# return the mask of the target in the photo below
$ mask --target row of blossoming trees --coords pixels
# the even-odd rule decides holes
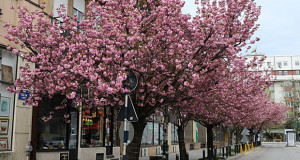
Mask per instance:
[[[251,36],[259,28],[256,22],[260,13],[260,7],[256,6],[254,0],[210,0],[194,1],[198,6],[197,14],[194,18],[181,12],[184,2],[180,0],[97,0],[90,3],[82,21],[78,22],[76,17],[69,17],[65,14],[66,8],[58,9],[62,24],[58,25],[51,22],[48,17],[41,12],[29,13],[26,7],[19,7],[19,25],[9,27],[6,38],[21,45],[25,52],[19,53],[18,49],[13,49],[14,54],[21,54],[26,60],[35,64],[34,70],[26,66],[21,68],[21,78],[15,82],[16,89],[9,89],[9,91],[18,93],[22,89],[30,90],[31,97],[25,101],[29,104],[35,106],[46,97],[51,98],[58,94],[65,95],[67,99],[72,99],[78,107],[83,103],[87,104],[91,107],[101,107],[105,106],[118,107],[124,104],[124,94],[128,90],[122,87],[122,82],[126,77],[126,69],[130,69],[137,75],[139,83],[136,90],[131,92],[133,101],[139,120],[138,122],[133,123],[135,135],[127,150],[127,159],[138,159],[141,140],[147,117],[166,106],[177,116],[180,121],[178,130],[179,136],[183,131],[184,125],[190,120],[195,120],[207,127],[209,151],[213,146],[212,141],[212,127],[221,124],[243,127],[259,127],[282,119],[284,110],[280,105],[270,102],[262,92],[269,86],[269,76],[263,76],[255,69],[260,61],[254,59],[246,64],[243,57],[238,55],[242,48],[260,39],[251,40]],[[185,159],[184,139],[180,139],[180,145],[181,159]],[[89,90],[88,95],[83,91]]]

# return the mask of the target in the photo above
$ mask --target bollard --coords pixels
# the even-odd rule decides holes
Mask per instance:
[[[234,154],[237,154],[237,145],[234,145],[235,149],[234,150]]]
[[[229,147],[227,145],[226,148],[226,158],[228,158]]]
[[[243,148],[241,144],[240,149],[240,153],[243,153]]]
[[[217,160],[217,148],[214,148],[214,159]]]
[[[224,147],[222,147],[222,157],[225,157],[224,151]]]
[[[203,160],[206,158],[205,155],[205,150],[203,148]]]
[[[232,155],[231,150],[231,146],[229,146],[229,156],[231,156]]]
[[[176,160],[179,160],[179,154],[176,154]]]
[[[189,155],[190,154],[186,153],[186,159],[189,160]]]

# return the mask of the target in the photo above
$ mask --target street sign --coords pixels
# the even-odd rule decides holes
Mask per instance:
[[[128,144],[133,140],[134,134],[134,128],[132,124],[132,123],[129,122],[129,124],[128,122],[129,126],[128,135],[129,133],[127,143]],[[125,141],[124,140],[124,124],[122,121],[119,129],[119,137],[121,142]]]
[[[125,88],[131,89],[129,90],[132,91],[136,88],[138,83],[138,79],[135,73],[132,71],[128,69],[127,68],[127,72],[128,72],[126,80],[125,80],[122,82],[124,87]]]
[[[21,90],[21,92],[19,94],[18,99],[21,100],[25,100],[30,97],[30,94],[28,90]]]
[[[128,94],[128,100],[129,98],[127,109],[127,120],[133,122],[137,122],[138,120],[138,118],[135,110],[130,96]],[[125,113],[124,115],[125,110],[125,106],[123,105],[121,108],[117,117],[117,121],[124,121],[124,117]]]

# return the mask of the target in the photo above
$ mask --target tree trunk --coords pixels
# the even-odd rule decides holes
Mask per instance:
[[[250,143],[254,142],[254,138],[253,140],[254,134],[253,129],[250,129],[249,138],[249,143]]]
[[[213,125],[206,125],[207,131],[207,143],[208,159],[211,160],[212,160],[214,156],[213,155],[213,148],[214,150],[213,141]]]
[[[237,146],[240,142],[240,138],[241,136],[239,128],[236,128],[236,144]]]
[[[134,128],[134,137],[131,143],[127,146],[126,151],[126,159],[129,160],[138,160],[139,158],[140,152],[141,138],[142,140],[143,131],[147,123],[146,122],[145,118],[142,119],[141,120],[139,116],[139,121],[137,122],[133,122],[132,124]]]
[[[187,160],[186,150],[184,138],[185,138],[184,135],[184,126],[180,125],[179,125],[177,130],[178,134],[179,143],[180,155],[180,160]]]

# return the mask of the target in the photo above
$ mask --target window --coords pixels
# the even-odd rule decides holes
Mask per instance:
[[[291,97],[292,95],[291,91],[284,91],[284,96],[287,97]]]
[[[282,75],[282,71],[278,71],[278,74],[281,75]]]
[[[284,86],[292,86],[292,82],[290,81],[285,81],[284,84]]]
[[[75,8],[73,8],[73,16],[77,16],[78,20],[77,18],[77,21],[80,22],[84,19],[83,18],[82,12]]]
[[[267,62],[268,69],[269,68],[271,67],[271,62]]]
[[[298,82],[296,82],[295,85],[296,89],[300,89],[300,83]]]
[[[299,75],[299,70],[296,70],[295,74],[298,75]]]
[[[299,60],[295,61],[295,65],[298,66],[299,66],[299,61],[297,61]]]
[[[273,84],[269,86],[269,90],[272,90],[273,92],[274,88],[274,84]]]
[[[269,93],[269,98],[274,100],[274,91],[270,92]]]
[[[103,140],[104,136],[103,135],[104,115],[104,108],[101,108],[100,110],[96,108],[88,109],[90,108],[83,108],[82,114],[81,137],[81,141],[80,143],[81,147],[99,147],[104,145],[103,143],[104,141]]]
[[[77,122],[78,124],[77,117],[78,117],[76,108],[72,107],[72,103],[70,102],[62,109],[53,111],[53,108],[60,105],[65,98],[65,96],[57,95],[53,99],[45,98],[43,100],[39,105],[39,109],[38,132],[38,147],[37,145],[38,150],[54,150],[73,149],[77,149]],[[50,114],[53,118],[47,121],[42,118]]]
[[[283,61],[283,65],[286,66],[288,65],[288,62],[287,61]]]
[[[292,107],[291,102],[286,102],[286,106],[288,107]]]
[[[300,98],[300,92],[295,92],[297,100],[298,99]]]
[[[177,125],[171,124],[171,143],[178,143],[178,137],[177,128],[179,127],[175,126]]]
[[[282,63],[281,62],[277,62],[279,68],[283,67],[282,66]]]
[[[144,145],[152,145],[153,135],[153,127],[152,122],[147,122],[147,124],[144,129],[143,133],[142,140],[141,144]]]
[[[141,144],[144,145],[158,145],[163,144],[163,124],[152,122],[147,122],[147,124],[144,129],[143,133],[142,140]]]
[[[288,71],[284,71],[284,75],[288,75]]]

